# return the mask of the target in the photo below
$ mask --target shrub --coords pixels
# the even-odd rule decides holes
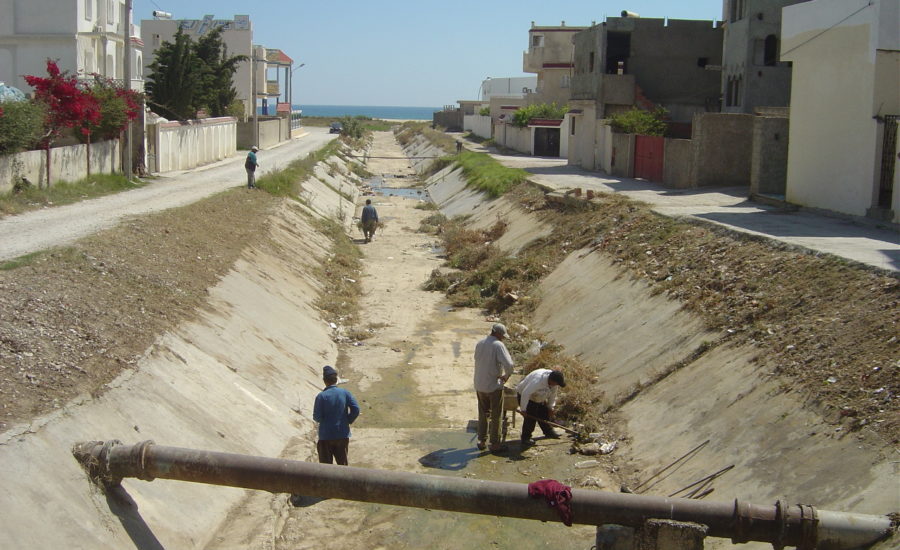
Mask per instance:
[[[554,102],[550,104],[536,104],[528,105],[517,110],[513,116],[513,125],[519,127],[526,127],[532,119],[563,119],[568,111],[568,105],[559,106]]]
[[[30,149],[34,147],[40,139],[45,115],[41,104],[30,101],[5,101],[0,103],[0,153],[6,154]]]
[[[457,162],[461,167],[469,184],[493,197],[499,197],[516,185],[527,180],[529,174],[523,170],[505,167],[487,154],[468,151],[463,151],[457,158]]]
[[[664,108],[658,108],[651,112],[635,108],[628,111],[614,115],[611,119],[611,125],[614,131],[621,133],[630,133],[651,136],[664,136],[666,129],[666,125],[664,120],[668,113]]]
[[[479,111],[479,115],[484,116],[490,116],[490,108],[486,106],[487,107],[482,107]]]

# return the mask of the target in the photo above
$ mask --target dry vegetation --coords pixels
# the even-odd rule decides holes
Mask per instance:
[[[868,424],[894,444],[900,432],[900,370],[898,332],[900,317],[900,286],[896,277],[850,264],[834,257],[819,256],[709,226],[678,221],[654,214],[644,205],[617,195],[602,195],[591,203],[580,201],[564,205],[546,203],[542,193],[530,184],[523,184],[507,195],[555,227],[551,235],[531,243],[514,258],[506,257],[490,244],[502,234],[502,225],[481,233],[465,229],[461,220],[450,220],[436,229],[445,243],[450,270],[436,270],[426,287],[446,291],[454,304],[483,308],[502,317],[509,326],[527,325],[536,304],[532,296],[539,281],[573,251],[587,249],[607,255],[624,270],[649,285],[653,292],[666,294],[703,319],[709,329],[722,332],[730,341],[758,346],[767,372],[774,372],[802,388],[835,417],[847,420],[851,430]],[[580,416],[600,400],[589,368],[569,373],[577,392],[567,390],[562,412],[591,425],[597,419]],[[532,358],[525,350],[536,335],[529,331],[527,338],[513,338],[509,347],[529,369],[552,364],[577,364],[555,348]]]

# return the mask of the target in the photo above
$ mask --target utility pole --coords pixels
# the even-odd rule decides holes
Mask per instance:
[[[131,30],[132,0],[125,0],[125,9],[123,25],[124,30],[123,67],[123,75],[126,90],[131,90],[132,83],[131,40]],[[131,181],[133,176],[132,163],[132,123],[129,119],[124,134],[123,146],[124,152],[123,170],[127,181]]]
[[[251,43],[251,55],[250,60],[251,64],[251,99],[250,103],[252,111],[252,125],[253,129],[252,134],[253,138],[251,146],[255,145],[259,146],[259,136],[258,115],[256,103],[257,95],[257,65],[256,46]]]

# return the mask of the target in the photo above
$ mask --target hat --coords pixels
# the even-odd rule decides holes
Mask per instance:
[[[508,334],[507,328],[502,324],[500,323],[495,323],[497,324],[493,324],[492,329],[491,328],[492,333],[501,334],[499,335],[507,336]]]
[[[337,372],[332,366],[328,365],[325,365],[323,369],[323,377],[326,377],[337,376]]]
[[[251,151],[255,152],[259,150],[257,146],[252,146],[251,149]]]
[[[560,371],[553,370],[549,375],[548,379],[554,382],[560,386],[564,388],[566,385],[563,373]]]

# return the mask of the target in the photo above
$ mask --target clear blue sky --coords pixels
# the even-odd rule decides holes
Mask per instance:
[[[600,23],[607,16],[618,16],[624,8],[646,17],[719,20],[722,12],[722,0],[627,0],[619,2],[580,0],[552,2],[545,0],[460,0],[440,3],[433,0],[334,0],[327,2],[310,0],[260,1],[208,0],[133,0],[134,20],[151,19],[154,8],[170,12],[175,19],[200,19],[206,14],[229,20],[236,14],[249,14],[254,28],[254,43],[284,50],[297,64],[306,63],[294,73],[294,103],[311,104],[439,107],[463,99],[477,99],[481,82],[487,77],[522,77],[522,53],[528,48],[528,31],[532,21],[539,25],[589,26],[593,21]]]

